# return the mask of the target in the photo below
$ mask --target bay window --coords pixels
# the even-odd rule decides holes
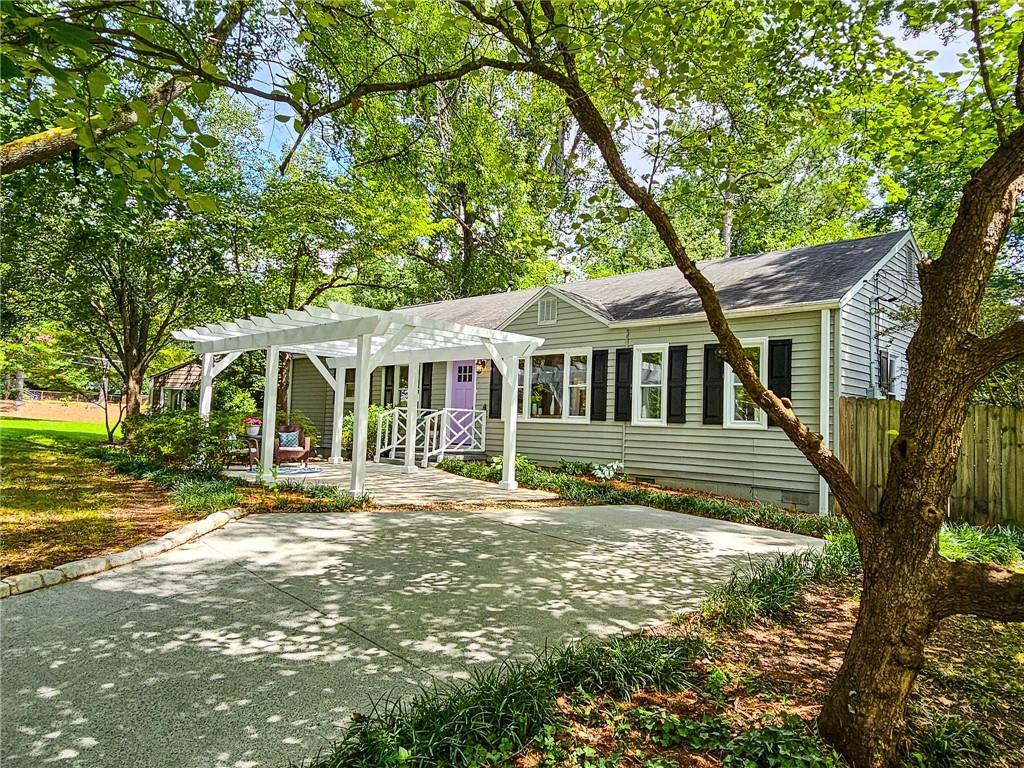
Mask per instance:
[[[588,409],[590,389],[590,350],[569,350],[562,352],[544,352],[519,361],[517,373],[517,411],[521,418],[535,420],[585,420],[588,416]]]
[[[767,429],[767,414],[759,408],[747,392],[731,367],[726,364],[725,369],[724,407],[725,427],[763,429]],[[740,340],[744,348],[744,353],[763,382],[768,380],[768,355],[767,351],[768,341],[765,337],[761,339]]]

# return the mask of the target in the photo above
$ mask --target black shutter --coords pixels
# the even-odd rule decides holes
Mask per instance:
[[[767,386],[780,398],[792,398],[792,339],[769,340],[768,351],[768,377]],[[777,426],[776,422],[769,417],[769,426]]]
[[[707,344],[704,349],[703,400],[703,424],[723,424],[724,372],[725,362],[718,356],[719,344]]]
[[[395,366],[391,365],[384,368],[384,390],[382,404],[385,406],[394,405],[394,399]]]
[[[605,421],[607,417],[608,359],[608,350],[593,350],[592,355],[592,374],[590,412],[592,421]]]
[[[616,365],[614,395],[615,406],[614,411],[614,420],[619,421],[630,421],[632,413],[632,399],[631,394],[633,351],[631,347],[616,349]]]
[[[490,419],[500,419],[501,417],[503,378],[501,374],[492,362],[490,369],[489,391],[488,410]]]
[[[421,368],[421,375],[420,408],[429,409],[432,407],[432,386],[433,366],[433,362],[424,362]]]
[[[668,423],[686,423],[686,390],[687,348],[686,344],[668,347],[667,407],[666,416]]]

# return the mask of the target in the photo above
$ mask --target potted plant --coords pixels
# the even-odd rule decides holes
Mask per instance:
[[[252,417],[248,417],[244,419],[245,432],[247,436],[254,437],[258,435],[262,424],[263,423],[261,419]]]

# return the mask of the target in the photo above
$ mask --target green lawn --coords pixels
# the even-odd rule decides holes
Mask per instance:
[[[0,574],[6,575],[54,566],[72,560],[127,548],[176,528],[188,520],[175,509],[168,491],[154,484],[120,475],[99,461],[80,456],[78,450],[84,446],[106,440],[103,425],[80,422],[3,418],[0,422],[0,533],[4,542],[0,558]]]

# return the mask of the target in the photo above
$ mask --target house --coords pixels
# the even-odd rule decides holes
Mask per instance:
[[[630,475],[671,486],[683,486],[809,510],[827,510],[828,490],[796,448],[748,399],[727,365],[721,359],[697,297],[675,267],[401,308],[398,313],[544,339],[542,345],[518,361],[516,450],[543,465],[556,465],[560,457],[601,463],[622,462]],[[704,262],[700,266],[717,290],[735,333],[742,339],[770,389],[791,399],[797,414],[835,449],[840,396],[902,398],[906,380],[905,353],[912,331],[909,308],[920,302],[916,267],[920,254],[911,232],[901,231],[861,239]],[[501,377],[490,359],[419,361],[420,409],[444,410],[451,438],[445,452],[502,455]],[[319,362],[298,357],[293,364],[289,408],[303,412],[323,431],[325,445],[333,431],[334,395]],[[378,367],[370,376],[370,402],[397,406],[405,401],[409,376],[407,364]],[[346,409],[354,402],[355,370],[348,368],[345,390]]]
[[[193,361],[187,361],[158,372],[151,376],[150,401],[155,407],[182,410],[195,405],[200,387],[201,373],[201,365]]]

